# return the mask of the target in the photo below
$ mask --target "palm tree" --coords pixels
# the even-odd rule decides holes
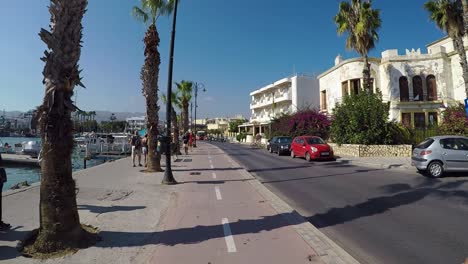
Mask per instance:
[[[188,131],[189,127],[189,104],[192,97],[192,91],[193,83],[189,81],[182,80],[180,83],[176,83],[177,88],[180,95],[179,96],[179,100],[182,107],[181,109],[182,111],[181,115],[182,117],[183,126],[184,133]]]
[[[430,19],[434,21],[440,29],[444,30],[452,40],[456,51],[460,57],[460,64],[462,68],[462,75],[464,80],[466,97],[468,97],[468,67],[466,53],[463,41],[463,38],[465,34],[465,30],[463,20],[463,8],[461,2],[458,0],[454,1],[450,0],[435,0],[426,2],[424,6],[430,14]]]
[[[463,14],[464,30],[465,34],[468,34],[468,0],[461,0],[462,5],[463,9]]]
[[[71,112],[77,109],[72,102],[73,89],[77,85],[82,86],[78,62],[80,58],[82,38],[82,21],[87,5],[87,0],[50,0],[49,11],[51,15],[50,30],[41,29],[39,35],[48,47],[42,59],[46,64],[43,71],[45,90],[45,95],[42,104],[39,109],[42,143],[42,157],[40,195],[40,226],[32,241],[31,245],[25,248],[25,251],[44,253],[50,253],[63,250],[81,248],[95,242],[96,238],[81,227],[76,202],[76,186],[72,176],[72,169],[71,156],[73,148],[73,123],[71,119]]]
[[[148,138],[148,156],[147,171],[162,171],[160,163],[161,155],[157,151],[158,125],[159,117],[158,113],[159,109],[158,102],[158,83],[160,59],[158,48],[160,40],[156,25],[156,21],[159,16],[169,14],[173,8],[174,0],[140,0],[141,7],[133,6],[133,16],[146,24],[149,22],[149,26],[146,32],[144,40],[145,46],[145,61],[141,71],[141,77],[143,84],[142,92],[146,99],[146,110]]]
[[[348,37],[346,43],[346,48],[350,50],[353,49],[363,57],[364,62],[363,77],[364,83],[363,87],[369,91],[372,89],[370,79],[371,81],[370,66],[368,59],[368,52],[375,47],[375,41],[378,41],[378,37],[377,30],[381,27],[380,10],[372,8],[372,1],[370,0],[365,1],[359,0],[351,0],[351,3],[344,1],[340,3],[338,14],[333,18],[337,26],[337,31],[339,35],[348,32]]]
[[[174,134],[174,141],[176,153],[176,155],[182,155],[181,151],[180,150],[180,142],[179,138],[180,132],[179,128],[180,128],[176,112],[174,106],[175,104],[181,110],[181,106],[179,98],[178,91],[171,93],[171,100],[172,104],[171,113],[171,119],[173,120],[171,129],[173,134]],[[167,98],[165,94],[164,93],[161,97],[162,101],[165,103],[167,102]]]

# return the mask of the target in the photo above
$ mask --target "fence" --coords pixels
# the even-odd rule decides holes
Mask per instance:
[[[417,128],[413,129],[410,129],[410,135],[412,144],[415,145],[420,143],[429,137],[440,135],[440,134],[437,128]]]

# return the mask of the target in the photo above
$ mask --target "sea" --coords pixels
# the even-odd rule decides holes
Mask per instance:
[[[9,189],[14,185],[20,182],[26,181],[30,184],[40,181],[41,173],[40,168],[36,167],[24,166],[7,166],[3,168],[5,168],[7,175],[7,181],[4,185],[2,191],[5,191]],[[73,171],[77,171],[84,168],[84,153],[75,148],[72,155],[72,165]],[[1,144],[7,143],[12,146],[17,143],[21,143],[27,141],[36,141],[40,142],[42,140],[39,138],[11,137],[0,137]],[[96,158],[88,160],[86,164],[87,168],[101,164],[112,159],[117,159],[113,157],[111,158]]]

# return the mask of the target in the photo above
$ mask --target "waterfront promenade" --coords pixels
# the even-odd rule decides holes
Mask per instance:
[[[201,142],[199,147],[187,156],[181,156],[173,163],[174,175],[180,184],[173,186],[160,185],[163,173],[143,173],[139,167],[133,168],[128,158],[108,163],[74,173],[79,188],[78,201],[81,222],[98,227],[102,241],[90,248],[82,250],[73,255],[44,262],[19,256],[15,248],[17,242],[38,225],[38,205],[39,189],[37,184],[27,189],[3,193],[5,221],[12,224],[12,230],[0,233],[0,263],[204,263],[358,263],[261,184],[217,147]]]

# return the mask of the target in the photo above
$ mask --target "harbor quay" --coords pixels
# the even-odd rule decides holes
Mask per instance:
[[[173,159],[173,173],[179,184],[170,186],[160,184],[164,173],[146,173],[139,167],[132,167],[130,158],[125,158],[75,172],[72,176],[76,179],[78,188],[77,201],[81,223],[93,226],[98,229],[101,240],[94,246],[63,257],[48,259],[46,263],[279,263],[359,263],[346,252],[329,239],[269,190],[218,147],[201,141],[197,149]],[[39,182],[23,189],[2,192],[4,221],[12,225],[11,229],[0,233],[0,263],[44,263],[43,260],[22,257],[17,249],[21,243],[39,224]]]

